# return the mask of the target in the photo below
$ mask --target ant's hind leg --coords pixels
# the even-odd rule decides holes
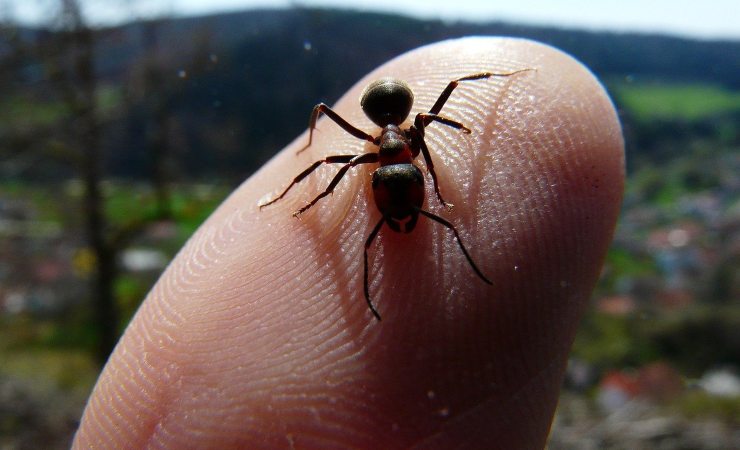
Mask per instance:
[[[418,212],[427,217],[443,225],[448,228],[453,232],[461,250],[476,274],[489,285],[493,284],[480,270],[476,265],[462,242],[462,241],[456,228],[448,221],[434,214],[418,208]]]
[[[364,250],[364,293],[367,304],[369,308],[378,321],[381,321],[381,316],[375,308],[370,299],[369,293],[368,257],[368,250],[386,219],[383,216],[371,232],[365,243]]]

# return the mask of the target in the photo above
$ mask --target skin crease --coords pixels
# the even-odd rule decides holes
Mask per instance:
[[[347,134],[327,118],[319,120],[312,147],[296,156],[308,137],[302,135],[233,193],[184,247],[145,300],[107,364],[91,396],[74,442],[74,448],[478,448],[541,449],[546,441],[572,339],[598,274],[618,215],[624,178],[623,143],[618,118],[603,88],[583,66],[557,50],[531,41],[496,38],[467,38],[423,47],[393,60],[358,82],[333,108],[349,122],[375,135],[379,130],[362,113],[358,100],[365,85],[383,75],[406,79],[416,95],[412,116],[429,108],[450,79],[482,71],[508,72],[524,68],[537,69],[516,75],[461,83],[440,113],[471,128],[469,135],[437,123],[428,126],[427,139],[444,198],[456,207],[447,212],[436,199],[421,156],[416,161],[426,176],[426,208],[454,223],[480,270],[494,282],[491,287],[478,278],[465,260],[449,229],[422,217],[412,234],[398,234],[384,226],[370,250],[370,294],[383,319],[376,322],[363,299],[362,261],[365,238],[380,218],[369,185],[374,165],[353,167],[334,192],[297,219],[291,215],[326,187],[340,165],[323,166],[291,190],[284,199],[260,211],[257,205],[279,194],[295,175],[323,156],[373,151],[373,146]]]

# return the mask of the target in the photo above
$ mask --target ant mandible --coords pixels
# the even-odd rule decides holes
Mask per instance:
[[[292,214],[297,217],[332,192],[349,169],[361,164],[379,163],[380,167],[372,173],[372,186],[376,205],[382,216],[370,233],[364,245],[364,293],[367,305],[378,321],[382,318],[371,301],[368,286],[368,250],[383,224],[387,224],[392,231],[408,233],[414,229],[420,214],[443,225],[452,231],[463,254],[476,274],[487,284],[492,284],[475,264],[452,223],[422,208],[425,197],[424,176],[413,160],[422,153],[438,199],[446,208],[451,209],[453,205],[445,201],[440,192],[431,156],[424,139],[425,128],[434,121],[468,133],[472,131],[461,123],[439,115],[442,108],[460,82],[486,79],[492,77],[507,77],[533,69],[524,69],[507,73],[482,72],[462,77],[449,82],[429,111],[417,114],[413,124],[404,130],[399,127],[407,118],[412,108],[414,97],[412,90],[404,81],[392,78],[382,78],[369,84],[362,93],[360,103],[365,115],[383,130],[375,137],[353,126],[324,103],[320,103],[314,107],[310,117],[308,142],[298,153],[310,148],[317,120],[322,112],[350,134],[378,146],[378,151],[363,154],[335,155],[316,161],[297,176],[278,197],[259,205],[260,209],[276,202],[284,197],[290,189],[323,164],[343,164],[326,189],[307,204]]]

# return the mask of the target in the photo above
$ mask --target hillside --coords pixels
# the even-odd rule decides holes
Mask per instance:
[[[332,103],[363,74],[398,54],[427,43],[467,35],[497,35],[518,36],[546,42],[575,56],[594,71],[616,95],[623,84],[675,83],[708,85],[729,91],[740,89],[740,59],[726,56],[740,54],[740,42],[690,40],[667,36],[587,32],[497,23],[479,24],[419,20],[392,15],[346,11],[293,8],[284,10],[255,10],[229,14],[134,23],[114,28],[95,31],[95,62],[106,110],[116,112],[104,125],[108,169],[112,175],[141,176],[146,173],[151,144],[146,136],[153,120],[168,124],[165,139],[171,143],[174,173],[199,177],[222,177],[239,180],[255,169],[305,128],[308,112],[317,101]],[[44,111],[55,108],[56,94],[48,95],[53,86],[42,78],[45,61],[30,59],[16,68],[11,89],[26,99],[48,98]],[[652,143],[667,133],[670,137],[676,127],[673,121],[649,124],[647,130],[627,111],[624,115],[630,153],[663,155]],[[58,38],[57,33],[37,30],[24,30],[15,34],[23,41],[42,46]],[[707,124],[682,122],[678,128],[692,133],[706,129]],[[31,172],[41,170],[44,178],[55,174],[66,176],[65,170],[34,167]],[[621,107],[623,99],[615,95],[616,104]],[[737,114],[734,105],[726,114]]]

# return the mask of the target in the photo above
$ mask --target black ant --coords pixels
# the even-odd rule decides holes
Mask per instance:
[[[409,233],[414,229],[420,214],[443,225],[452,231],[465,257],[476,274],[487,284],[493,284],[478,268],[463,244],[456,227],[445,219],[421,208],[425,198],[424,175],[413,161],[421,152],[433,181],[434,190],[441,204],[450,210],[453,205],[444,200],[439,190],[437,178],[429,151],[424,140],[425,127],[435,121],[467,133],[472,131],[461,123],[438,114],[459,82],[515,75],[533,69],[524,69],[508,73],[497,73],[485,72],[473,74],[450,81],[428,113],[417,113],[413,124],[404,130],[399,127],[407,118],[411,110],[414,98],[412,90],[404,81],[392,78],[383,78],[370,83],[362,93],[360,103],[365,115],[383,130],[378,137],[374,137],[350,124],[323,102],[314,107],[310,117],[308,143],[298,153],[310,147],[317,120],[322,112],[350,134],[378,146],[378,151],[371,153],[329,156],[315,162],[297,176],[279,196],[263,204],[259,205],[260,209],[276,202],[284,197],[290,189],[323,164],[344,164],[325,190],[293,214],[296,218],[332,192],[349,169],[360,164],[379,163],[380,167],[372,174],[372,186],[376,205],[382,216],[366,240],[364,252],[364,294],[369,308],[377,319],[382,319],[370,300],[368,285],[368,249],[385,222],[393,231]]]

